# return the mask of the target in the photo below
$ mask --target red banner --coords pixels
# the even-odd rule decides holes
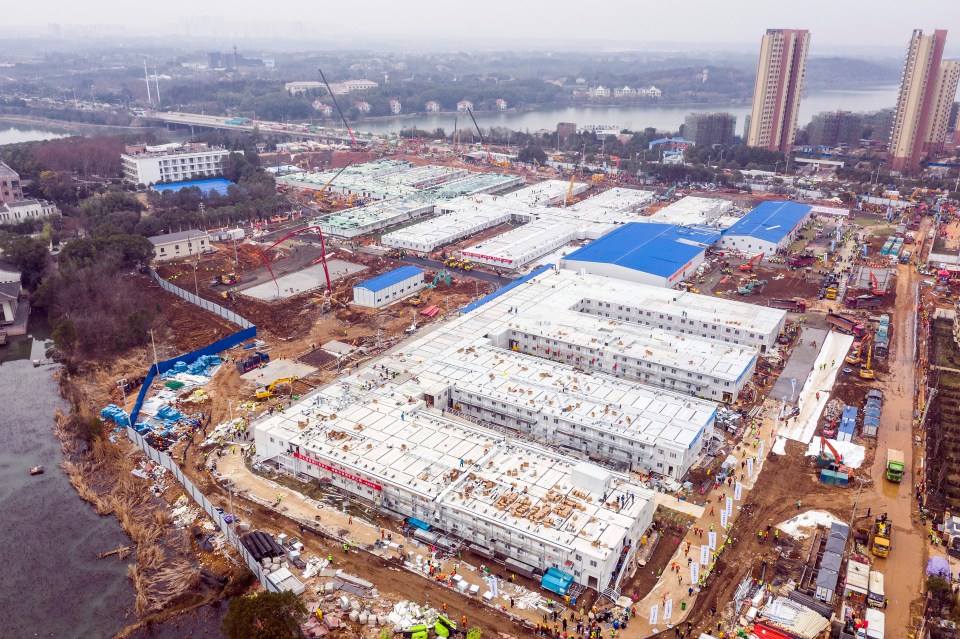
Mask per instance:
[[[321,468],[330,471],[330,472],[379,491],[383,491],[381,485],[351,474],[339,469],[326,464],[297,452],[293,452],[294,457]]]

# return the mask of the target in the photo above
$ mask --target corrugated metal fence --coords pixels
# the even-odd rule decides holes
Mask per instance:
[[[184,488],[187,493],[225,533],[227,541],[236,548],[249,568],[268,591],[279,592],[279,588],[268,577],[253,557],[240,542],[236,534],[225,521],[223,516],[198,488],[189,480],[169,455],[155,449],[132,427],[136,425],[143,404],[155,378],[171,369],[179,362],[192,363],[201,356],[218,354],[256,336],[258,330],[252,323],[229,310],[186,291],[160,278],[154,269],[150,269],[150,275],[164,289],[196,305],[240,326],[242,330],[203,348],[155,364],[148,370],[130,416],[131,427],[125,429],[128,438],[135,444],[152,460],[167,469]]]
[[[279,592],[279,589],[262,570],[259,564],[240,542],[236,534],[225,521],[223,516],[205,496],[184,474],[170,456],[151,447],[144,437],[128,426],[126,430],[128,438],[133,442],[152,460],[170,471],[177,480],[184,488],[189,496],[198,504],[225,533],[227,541],[235,547],[249,568],[266,589],[273,592]]]
[[[163,289],[176,295],[181,298],[215,314],[236,324],[242,328],[249,328],[253,326],[251,322],[231,311],[221,306],[187,291],[165,280],[159,276],[155,270],[151,268],[149,272],[151,276]]]

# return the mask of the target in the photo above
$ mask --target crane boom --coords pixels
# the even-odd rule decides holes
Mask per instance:
[[[319,237],[321,253],[320,258],[324,271],[327,288],[327,294],[332,294],[332,287],[326,259],[325,243],[321,228],[318,226],[310,226],[293,231],[284,236],[265,249],[261,251],[261,257],[279,291],[279,286],[267,256],[267,253],[282,242],[296,235],[310,231],[316,231]]]
[[[333,92],[322,71],[319,67],[318,71],[331,97],[345,127],[352,140],[354,147],[358,146],[357,140],[352,132]]]
[[[491,165],[495,163],[489,148],[489,146],[485,139],[479,126],[473,114],[471,109],[467,109],[468,112],[477,130],[482,143],[484,144],[488,156],[488,160]]]

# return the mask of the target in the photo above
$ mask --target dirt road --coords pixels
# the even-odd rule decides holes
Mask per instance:
[[[920,613],[923,573],[928,554],[923,531],[914,519],[912,488],[914,484],[913,419],[916,374],[913,340],[916,321],[916,303],[915,293],[920,276],[909,266],[900,266],[897,281],[897,291],[889,377],[877,386],[885,392],[875,458],[871,471],[872,485],[865,486],[861,509],[871,506],[873,515],[885,512],[890,516],[894,524],[890,557],[875,559],[874,567],[885,573],[885,593],[890,602],[886,612],[886,628],[896,628],[895,634],[915,625],[911,621],[911,612]],[[884,480],[887,448],[904,450],[907,465],[902,483],[898,484]]]

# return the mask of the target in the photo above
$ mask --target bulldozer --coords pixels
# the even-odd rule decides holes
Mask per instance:
[[[255,392],[256,399],[267,399],[275,395],[274,391],[277,386],[286,384],[290,386],[291,395],[293,391],[293,384],[297,379],[296,375],[292,377],[282,378],[276,380],[265,387],[258,387]]]

